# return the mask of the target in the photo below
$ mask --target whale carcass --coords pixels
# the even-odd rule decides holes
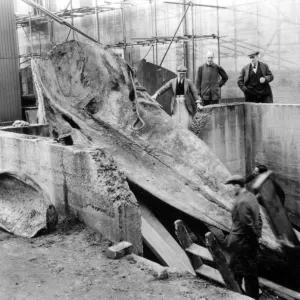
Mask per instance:
[[[39,110],[38,115],[40,123],[49,123],[52,134],[59,137],[71,135],[75,143],[85,143],[103,149],[113,157],[118,166],[127,176],[128,180],[162,201],[209,225],[229,232],[231,224],[231,209],[234,201],[231,188],[223,184],[230,173],[205,143],[194,134],[173,121],[149,95],[136,79],[133,71],[125,61],[100,45],[88,45],[75,41],[71,41],[56,46],[46,57],[33,59],[32,66],[39,102]],[[261,245],[279,253],[281,249],[272,232],[264,216],[263,217],[264,224]]]

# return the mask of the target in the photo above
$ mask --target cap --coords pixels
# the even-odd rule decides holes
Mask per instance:
[[[259,174],[263,173],[269,170],[268,169],[265,165],[258,164],[260,165],[256,165],[256,169],[257,167],[259,171]]]
[[[256,52],[253,52],[247,55],[248,57],[255,56],[259,55],[259,51],[254,51]]]
[[[185,66],[181,65],[177,67],[177,72],[187,72],[187,68]]]
[[[245,179],[242,175],[237,174],[230,176],[225,182],[225,184],[239,184],[237,183],[245,184]]]

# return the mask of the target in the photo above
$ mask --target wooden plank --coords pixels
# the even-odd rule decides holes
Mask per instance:
[[[299,241],[300,241],[300,232],[298,231],[294,228],[295,229],[293,229]]]
[[[188,232],[185,226],[181,220],[178,220],[174,222],[175,226],[175,232],[180,244],[181,244],[182,248],[185,250],[192,246],[193,244]],[[191,255],[188,257],[190,257],[192,264],[193,268],[196,269],[200,267],[203,263],[199,255]]]
[[[300,293],[289,289],[280,285],[270,281],[264,278],[259,277],[259,283],[261,287],[266,287],[270,289],[275,293],[284,298],[289,300],[290,299],[295,299],[300,300]]]
[[[202,266],[197,269],[196,268],[196,273],[199,275],[204,277],[215,281],[223,285],[225,285],[225,283],[219,271],[211,267],[204,264]]]
[[[240,287],[236,281],[235,282],[234,276],[228,265],[225,257],[220,249],[218,245],[218,243],[214,236],[211,232],[207,232],[205,236],[207,245],[210,253],[212,256],[225,283],[228,289],[229,289],[238,293],[242,294],[241,288]]]
[[[202,259],[211,262],[215,261],[214,260],[211,254],[207,248],[201,246],[194,243],[189,247],[184,250],[190,254],[192,254],[198,256]]]
[[[183,272],[187,271],[188,272],[194,275],[196,275],[195,271],[186,253],[153,214],[143,203],[139,202],[142,216],[142,230],[143,240],[161,262],[167,265],[167,266],[175,268]]]
[[[268,171],[258,176],[258,177],[253,185],[253,189],[259,190],[261,198],[262,203],[269,217],[272,229],[275,235],[279,240],[283,240],[290,244],[299,247],[300,243],[297,237],[289,220],[285,210],[277,194],[271,177],[273,171]]]

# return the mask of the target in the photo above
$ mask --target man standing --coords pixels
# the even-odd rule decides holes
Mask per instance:
[[[242,68],[239,78],[237,83],[240,89],[244,92],[245,96],[245,102],[266,103],[273,103],[273,97],[271,88],[269,84],[274,78],[267,64],[263,63],[258,60],[258,56],[259,52],[255,52],[248,55],[251,61],[249,64]]]
[[[172,118],[173,118],[180,123],[186,128],[189,128],[192,122],[192,120],[198,108],[198,109],[202,109],[201,101],[196,92],[196,90],[192,82],[186,77],[187,69],[185,66],[179,66],[177,69],[178,77],[173,79],[172,79],[159,89],[152,97],[155,101],[159,95],[161,95],[172,88],[173,95],[170,106],[171,105],[170,109]]]
[[[207,59],[206,63],[199,67],[198,70],[196,80],[196,86],[198,95],[200,96],[203,102],[203,105],[218,104],[220,99],[220,88],[225,84],[228,79],[228,77],[226,73],[222,67],[218,65],[213,62],[214,56],[213,52],[209,51],[207,54]],[[220,76],[221,80],[219,81]]]
[[[245,290],[247,295],[255,299],[259,299],[258,266],[259,237],[261,237],[262,222],[259,210],[259,205],[254,195],[246,190],[245,185],[245,179],[240,175],[233,175],[224,183],[233,185],[236,198],[236,201],[232,210],[232,226],[228,238],[228,248],[230,255],[229,265],[234,275],[235,279],[241,287],[242,283],[242,279],[244,278],[245,284]]]

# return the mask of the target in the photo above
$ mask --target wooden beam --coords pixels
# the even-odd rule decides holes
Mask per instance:
[[[185,249],[185,251],[189,254],[200,257],[203,260],[210,262],[214,262],[214,260],[211,254],[207,248],[201,246],[194,243],[192,245]]]
[[[203,264],[202,266],[195,270],[197,274],[204,277],[215,281],[223,285],[225,285],[225,283],[222,276],[219,271],[209,266]]]
[[[178,220],[174,222],[175,226],[175,232],[180,244],[184,250],[188,249],[189,247],[193,245],[193,243],[185,226],[181,220]],[[194,269],[198,269],[199,267],[203,265],[203,263],[199,255],[193,255],[193,253],[190,253],[189,257],[190,257],[192,265]]]
[[[253,185],[253,189],[257,190],[259,191],[262,203],[269,217],[272,229],[276,237],[280,240],[282,240],[286,243],[291,244],[291,246],[300,246],[300,243],[297,237],[289,220],[285,210],[275,189],[272,177],[273,171],[269,171],[259,175]]]
[[[182,249],[171,235],[159,221],[154,215],[143,203],[139,202],[141,212],[142,216],[142,232],[143,240],[156,256],[159,260],[163,264],[177,269],[184,272],[188,272],[194,275],[196,275],[195,271],[187,255],[183,249]]]
[[[270,281],[264,278],[259,277],[259,283],[261,287],[266,287],[270,289],[276,294],[283,298],[288,300],[293,299],[293,300],[295,299],[300,300],[300,293],[289,289],[280,285]]]
[[[209,232],[205,235],[206,241],[206,243],[210,253],[212,256],[224,281],[227,288],[235,292],[242,294],[241,288],[240,287],[236,281],[235,282],[234,276],[228,265],[225,257],[220,249],[217,241],[214,236],[211,232]]]

